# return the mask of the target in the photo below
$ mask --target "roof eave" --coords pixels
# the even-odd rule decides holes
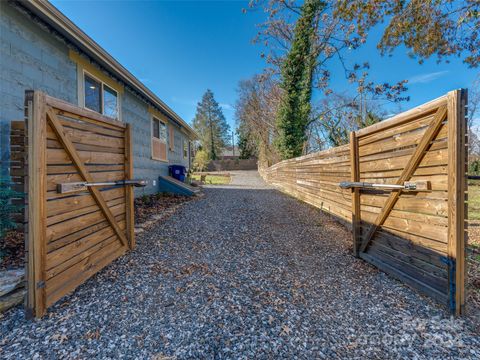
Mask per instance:
[[[47,1],[41,0],[22,0],[20,4],[51,26],[94,60],[106,68],[106,70],[110,71],[121,80],[139,92],[170,117],[184,127],[193,139],[198,139],[198,134],[176,113],[115,59],[64,15],[55,7]]]

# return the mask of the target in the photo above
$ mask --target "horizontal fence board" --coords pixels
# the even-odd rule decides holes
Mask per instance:
[[[125,254],[126,250],[120,243],[114,242],[102,250],[95,253],[83,260],[78,264],[57,276],[46,281],[46,307],[50,306],[77,287],[110,263],[117,258]]]
[[[117,130],[97,125],[87,124],[83,122],[78,120],[78,117],[68,117],[58,114],[57,114],[60,121],[63,126],[68,129],[68,128],[88,131],[89,133],[93,133],[123,139],[124,137],[124,130]]]
[[[101,145],[112,150],[124,149],[124,139],[122,138],[113,137],[81,130],[68,128],[64,128],[65,134],[68,135],[72,142],[77,146],[81,145],[86,146],[90,145],[93,146],[97,145]],[[47,139],[52,143],[57,140],[57,136],[49,126],[47,129]]]
[[[395,126],[395,127],[378,132],[359,138],[358,142],[359,146],[363,146],[386,139],[392,138],[398,134],[406,133],[427,126],[431,122],[434,117],[434,113],[433,112],[428,115],[419,118],[415,121],[411,121],[406,123],[402,125]]]
[[[69,244],[77,240],[94,233],[104,228],[109,227],[108,222],[103,219],[81,230],[67,235],[53,242],[47,243],[47,252],[49,252]],[[125,219],[125,214],[120,214],[115,216],[115,220],[119,223]]]
[[[78,151],[80,158],[84,163],[105,164],[120,164],[124,163],[125,159],[123,154],[113,154],[100,152],[88,151]],[[66,164],[71,164],[72,162],[70,158],[66,152],[62,149],[47,149],[47,155],[48,161],[47,165]]]
[[[120,148],[115,148],[98,145],[83,144],[79,143],[81,144],[75,144],[75,148],[78,150],[85,151],[91,151],[108,153],[123,154],[124,154],[124,149]],[[62,149],[63,147],[58,141],[49,139],[48,141],[47,139],[47,148],[52,149]],[[101,142],[96,143],[101,145]]]
[[[47,227],[46,232],[46,237],[47,243],[52,242],[61,238],[66,234],[71,234],[81,230],[103,220],[104,216],[99,209],[91,213],[75,218],[67,220],[57,224],[52,225]],[[110,208],[110,210],[114,216],[125,213],[125,204],[119,204]]]
[[[93,204],[95,205],[79,208],[73,207],[70,211],[60,214],[47,217],[47,226],[51,226],[64,221],[82,216],[99,210],[98,204]],[[116,198],[106,202],[109,207],[112,207],[124,203],[124,197],[122,196],[117,198]]]
[[[124,164],[85,164],[85,166],[89,172],[106,171],[124,171]],[[64,174],[72,174],[77,173],[77,169],[72,165],[47,165],[47,175]]]
[[[416,129],[408,133],[397,134],[393,137],[384,139],[376,142],[371,143],[367,145],[359,145],[359,153],[360,157],[367,155],[378,154],[376,153],[392,152],[399,149],[408,147],[412,147],[418,144],[424,135],[427,127]],[[447,126],[443,125],[435,139],[438,141],[447,138]]]
[[[47,279],[51,278],[62,272],[66,269],[84,259],[95,252],[101,249],[113,241],[119,242],[118,238],[110,227],[108,227],[89,235],[75,242],[58,249],[47,254],[46,268],[47,272]],[[119,221],[119,226],[123,231],[125,228],[125,221]]]
[[[95,201],[89,192],[85,192],[79,195],[77,194],[68,197],[57,199],[52,200],[47,202],[47,212],[48,216],[47,218],[68,212],[74,209],[76,210],[96,204]],[[125,195],[125,189],[122,187],[102,191],[102,195],[106,201],[121,197]]]
[[[370,162],[374,160],[381,160],[393,158],[404,157],[408,156],[411,157],[415,150],[415,147],[411,147],[407,148],[402,148],[395,151],[365,155],[359,158],[362,163]],[[438,150],[447,149],[448,145],[446,141],[439,141],[435,142],[430,146],[429,151],[434,151]],[[382,170],[380,166],[378,170]],[[420,166],[426,166],[421,164]],[[378,163],[381,164],[381,161]]]

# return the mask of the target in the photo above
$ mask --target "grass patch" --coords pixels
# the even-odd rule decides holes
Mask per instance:
[[[468,212],[469,220],[480,220],[480,183],[477,181],[475,185],[471,184],[469,184],[468,191]]]
[[[208,174],[207,176],[206,174],[204,183],[206,184],[213,185],[220,185],[229,184],[231,179],[230,180],[230,176],[209,175]],[[199,175],[192,175],[192,179],[196,181],[200,181],[201,176]]]

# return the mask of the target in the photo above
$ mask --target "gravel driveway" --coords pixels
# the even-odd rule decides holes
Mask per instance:
[[[149,359],[226,358],[357,358],[480,358],[480,339],[463,320],[451,320],[445,310],[362,261],[352,257],[349,247],[349,233],[328,216],[265,185],[255,172],[234,172],[232,184],[221,187],[208,187],[204,198],[185,205],[165,223],[160,223],[137,237],[138,246],[136,250],[113,263],[51,309],[42,321],[26,321],[20,308],[12,310],[1,319],[0,358],[145,358]]]

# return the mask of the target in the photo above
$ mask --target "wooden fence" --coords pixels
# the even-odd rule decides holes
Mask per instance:
[[[22,194],[25,192],[26,156],[26,146],[25,121],[11,121],[10,132],[10,161],[9,165],[10,169],[10,174],[12,185],[12,189]],[[18,224],[20,230],[24,228],[25,218],[23,209],[17,213],[11,214],[12,219]],[[24,198],[16,198],[11,201],[16,204],[24,204]]]
[[[467,216],[465,202],[466,184],[466,91],[456,90],[442,97],[369,127],[353,132],[350,137],[350,144],[281,162],[260,171],[265,180],[287,193],[332,214],[338,218],[349,223],[352,229],[354,254],[448,306],[457,314],[462,313],[465,301],[465,220]],[[385,184],[402,184],[406,181],[421,181],[428,181],[429,191],[413,191],[365,189],[344,190],[339,187],[340,181],[358,181]]]
[[[129,187],[109,186],[89,187],[87,191],[67,194],[57,193],[57,184],[84,181],[112,181],[130,179],[133,173],[131,137],[129,125],[112,120],[92,111],[80,108],[38,92],[27,92],[25,101],[28,148],[27,154],[28,172],[28,194],[26,247],[28,252],[26,273],[28,294],[26,304],[28,314],[39,317],[45,313],[46,309],[115,259],[134,247],[133,190]]]

